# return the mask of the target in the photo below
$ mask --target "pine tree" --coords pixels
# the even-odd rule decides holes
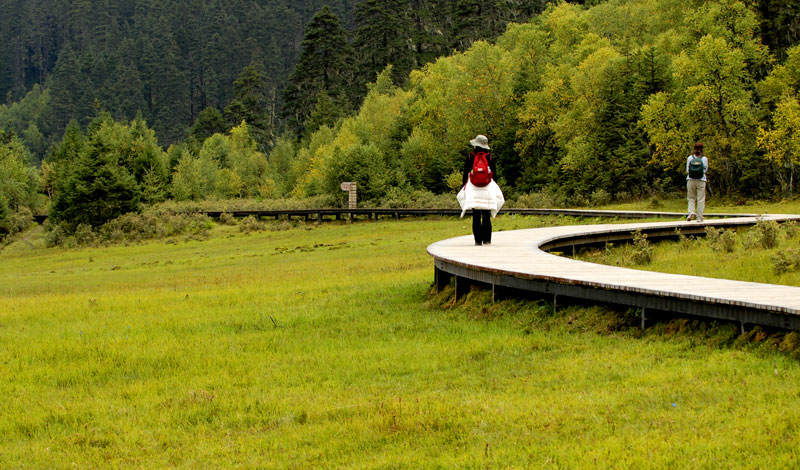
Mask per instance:
[[[222,114],[217,108],[209,107],[200,112],[189,132],[189,140],[199,147],[209,137],[217,133],[224,133],[228,127]]]
[[[50,215],[55,221],[64,222],[74,227],[80,224],[86,224],[97,227],[125,213],[137,210],[141,194],[141,190],[132,175],[115,161],[95,152],[87,152],[82,154],[65,179],[57,183],[57,188]]]
[[[61,141],[47,157],[46,161],[60,165],[75,161],[83,150],[85,143],[85,138],[76,119],[72,119],[67,125]]]
[[[458,50],[465,50],[476,40],[489,36],[488,25],[488,19],[484,15],[483,6],[484,0],[454,0],[451,7],[452,27],[451,47]]]
[[[82,50],[90,45],[92,28],[91,29],[90,21],[93,16],[91,0],[76,0],[69,2],[69,7],[66,13],[66,31],[69,37],[77,46],[79,50]]]
[[[795,0],[756,0],[755,5],[760,17],[761,27],[761,34],[763,41],[779,59],[785,59],[787,49],[796,44],[800,43],[800,4]]]
[[[231,127],[238,125],[242,120],[246,121],[251,134],[262,152],[272,148],[274,135],[271,119],[269,112],[270,100],[266,74],[261,60],[254,58],[250,65],[244,68],[234,84],[234,98],[225,110],[226,116]]]
[[[361,88],[359,97],[366,93],[365,84],[374,81],[377,75],[388,65],[393,65],[393,80],[401,86],[414,64],[413,35],[409,17],[407,0],[362,0],[356,7],[355,16],[356,28],[353,46],[355,51],[357,76],[356,81]]]
[[[104,223],[127,212],[137,210],[141,191],[134,178],[111,154],[102,151],[95,146],[89,145],[78,157],[75,161],[71,162],[58,174],[55,184],[55,192],[50,213],[51,218],[55,221],[65,223],[73,228],[80,224],[86,224],[98,227]]]
[[[342,114],[342,110],[335,105],[326,91],[322,90],[317,96],[317,100],[314,108],[311,112],[304,125],[306,130],[307,134],[311,134],[323,126],[333,127],[337,120]]]
[[[84,117],[78,115],[77,106],[73,97],[77,87],[81,87],[81,71],[77,56],[68,44],[62,51],[56,66],[56,72],[50,77],[49,86],[51,94],[50,121],[56,129],[64,129],[71,119],[80,119]]]
[[[450,43],[452,48],[459,50],[466,50],[474,41],[484,39],[491,39],[501,35],[510,21],[523,21],[536,13],[543,11],[548,1],[544,0],[449,0],[451,21],[450,28]]]
[[[10,227],[10,210],[8,206],[8,202],[6,197],[2,194],[0,194],[0,235],[6,234],[10,232],[11,228]],[[0,236],[0,240],[2,240],[3,236]]]
[[[408,0],[408,19],[411,29],[412,40],[410,45],[414,51],[412,68],[417,68],[449,52],[447,34],[449,34],[449,27],[446,23],[447,16],[441,13],[447,11],[447,0]]]
[[[130,116],[134,115],[138,112],[147,110],[147,106],[142,93],[143,85],[137,68],[133,65],[123,59],[116,67],[113,73],[104,87],[107,96],[106,105],[112,114],[118,119],[125,119]]]
[[[289,79],[289,83],[284,92],[284,104],[283,113],[288,127],[299,135],[303,135],[305,122],[315,105],[319,93],[324,90],[338,107],[349,110],[352,105],[351,97],[356,94],[352,87],[352,49],[347,39],[347,35],[338,16],[326,6],[319,10],[307,27],[299,60]]]

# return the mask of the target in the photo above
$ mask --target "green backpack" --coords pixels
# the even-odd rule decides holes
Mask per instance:
[[[689,162],[688,169],[688,174],[689,178],[696,179],[702,179],[704,175],[705,170],[702,157],[694,156]]]

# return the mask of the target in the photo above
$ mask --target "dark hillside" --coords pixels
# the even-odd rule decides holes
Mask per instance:
[[[26,104],[8,116],[0,109],[0,127],[17,132],[40,159],[52,142],[59,139],[71,118],[85,125],[102,108],[118,119],[132,119],[139,112],[155,130],[163,146],[181,141],[202,110],[211,107],[223,112],[234,98],[234,83],[249,64],[263,71],[268,105],[274,116],[279,115],[284,89],[300,55],[306,27],[322,6],[328,6],[358,47],[356,68],[364,72],[353,77],[348,95],[355,102],[364,94],[364,81],[372,80],[393,56],[398,61],[397,76],[453,50],[466,48],[474,40],[500,35],[508,21],[521,21],[542,10],[546,0],[485,1],[479,0],[399,0],[388,2],[369,0],[75,0],[0,1],[0,103],[11,105],[28,96]],[[393,32],[394,44],[371,40],[379,29]],[[43,96],[27,94],[37,85],[48,92]]]

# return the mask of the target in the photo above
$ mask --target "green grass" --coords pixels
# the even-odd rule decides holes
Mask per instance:
[[[623,244],[603,249],[594,249],[581,252],[576,258],[586,261],[658,272],[665,272],[706,277],[795,286],[800,286],[800,264],[794,265],[782,270],[776,270],[774,259],[782,253],[798,252],[798,231],[794,228],[781,227],[778,232],[777,245],[770,248],[748,245],[748,238],[752,239],[756,230],[752,228],[742,228],[733,231],[736,233],[731,251],[726,250],[706,237],[689,237],[679,241],[664,241],[648,244],[652,249],[652,261],[645,264],[637,264],[635,254],[636,248],[632,245]]]
[[[652,244],[652,262],[645,264],[635,264],[634,247],[625,244],[612,247],[608,249],[592,249],[579,254],[577,258],[586,261],[653,271],[784,285],[800,286],[800,265],[786,271],[776,272],[773,260],[780,253],[798,249],[798,233],[796,229],[787,229],[785,225],[778,236],[778,246],[767,248],[747,245],[746,241],[753,231],[750,227],[736,230],[737,235],[733,251],[725,251],[704,237],[697,238],[693,237],[680,241],[664,241]],[[800,213],[800,201],[762,202],[757,201],[739,205],[723,204],[706,209],[720,213],[795,214]],[[613,206],[614,209],[642,210],[647,206],[646,201]],[[664,210],[679,211],[678,206],[682,201],[672,199],[663,202]]]
[[[456,305],[450,288],[437,296],[429,292],[434,267],[424,248],[433,241],[470,233],[470,220],[432,219],[334,224],[244,235],[234,227],[216,227],[210,240],[77,249],[44,249],[35,232],[0,253],[0,468],[718,468],[792,468],[798,465],[797,439],[800,435],[800,364],[788,355],[737,341],[733,328],[713,324],[706,332],[627,329],[625,314],[594,308],[565,308],[554,315],[548,305],[518,301],[491,302],[487,292],[476,290]],[[571,222],[564,218],[502,217],[495,220],[497,230]]]

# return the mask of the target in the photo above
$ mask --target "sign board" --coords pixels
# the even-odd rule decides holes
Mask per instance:
[[[349,208],[353,209],[357,207],[357,182],[342,182],[340,188],[341,186],[342,191],[348,191],[349,193],[348,204]]]

